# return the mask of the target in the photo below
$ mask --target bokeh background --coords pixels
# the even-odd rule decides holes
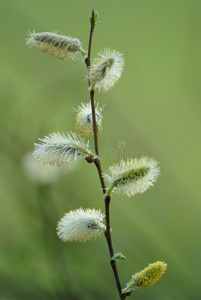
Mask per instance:
[[[75,243],[65,244],[57,238],[55,229],[58,221],[69,210],[89,207],[104,210],[100,186],[95,167],[83,161],[73,170],[64,174],[53,184],[42,184],[30,180],[24,170],[23,160],[26,154],[33,150],[33,143],[52,132],[66,132],[75,129],[75,115],[72,108],[89,99],[87,83],[84,79],[86,70],[83,62],[62,62],[24,44],[29,31],[53,31],[79,38],[87,50],[89,31],[89,19],[92,7],[96,9],[102,22],[95,30],[92,49],[92,58],[101,50],[109,47],[125,54],[125,70],[119,83],[108,93],[96,93],[96,101],[104,106],[103,132],[100,136],[100,146],[103,168],[105,172],[110,165],[129,155],[141,156],[146,154],[160,161],[161,175],[154,187],[145,193],[131,198],[113,194],[111,206],[111,222],[114,247],[116,252],[120,251],[128,258],[118,264],[122,285],[126,284],[131,275],[154,261],[161,260],[168,264],[167,272],[156,285],[134,293],[130,298],[156,300],[197,300],[201,298],[201,233],[200,170],[201,130],[200,111],[201,45],[200,41],[201,21],[201,0],[124,0],[120,1],[96,0],[77,1],[61,0],[0,0],[0,125],[1,129],[0,140],[1,153],[0,170],[0,299],[5,300],[65,299],[88,300],[119,299],[109,263],[109,255],[104,235],[95,241],[83,244]]]

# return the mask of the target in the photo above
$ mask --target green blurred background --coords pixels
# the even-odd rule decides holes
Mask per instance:
[[[92,7],[97,10],[102,23],[96,27],[93,41],[92,54],[94,58],[99,50],[109,47],[125,54],[125,70],[121,79],[109,93],[96,93],[96,101],[104,106],[103,132],[100,137],[100,148],[103,158],[102,162],[104,170],[131,152],[138,156],[146,154],[160,161],[161,175],[154,187],[144,194],[129,198],[115,194],[112,198],[111,209],[111,222],[115,252],[121,251],[128,259],[118,264],[123,287],[131,275],[154,261],[161,260],[168,264],[167,272],[155,286],[136,291],[130,298],[156,300],[196,300],[201,298],[201,224],[200,179],[200,123],[200,111],[201,45],[200,41],[201,23],[201,0],[132,0],[116,1],[96,0],[92,1],[44,0],[0,0],[0,34],[1,38],[0,57],[0,145],[1,149],[0,196],[1,201],[0,218],[0,296],[0,300],[65,299],[89,300],[118,299],[112,272],[109,265],[109,255],[104,235],[95,241],[83,244],[63,243],[57,238],[55,230],[57,222],[65,213],[72,209],[93,207],[104,210],[100,186],[95,167],[84,162],[51,185],[38,184],[29,180],[23,170],[22,163],[23,157],[33,149],[33,143],[52,132],[66,132],[75,129],[75,115],[72,108],[88,100],[87,82],[83,80],[86,69],[82,62],[62,62],[24,44],[29,31],[57,31],[61,34],[79,38],[85,50],[88,44],[89,20]]]

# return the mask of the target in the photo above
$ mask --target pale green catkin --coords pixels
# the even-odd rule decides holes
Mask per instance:
[[[26,40],[27,45],[31,47],[35,47],[39,49],[43,52],[47,52],[49,54],[54,57],[56,57],[64,61],[70,59],[71,59],[75,60],[79,58],[79,54],[82,53],[82,45],[79,39],[56,34],[57,33],[51,33],[47,32],[37,33],[34,32],[29,34],[30,37]]]

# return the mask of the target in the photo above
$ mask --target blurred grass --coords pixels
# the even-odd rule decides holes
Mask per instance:
[[[56,30],[60,33],[80,38],[86,50],[89,32],[89,19],[93,6],[99,13],[102,24],[95,29],[92,52],[93,57],[100,50],[107,47],[123,52],[125,56],[125,71],[120,81],[108,94],[96,94],[96,101],[105,105],[103,126],[104,130],[100,138],[101,152],[104,156],[103,165],[105,171],[111,163],[117,162],[127,152],[135,150],[136,155],[146,154],[157,158],[160,162],[162,174],[155,186],[146,193],[130,199],[114,195],[111,205],[113,236],[115,251],[121,251],[128,259],[118,265],[123,285],[129,280],[130,275],[157,260],[164,260],[168,265],[167,272],[156,286],[136,292],[137,299],[183,300],[187,299],[196,300],[201,298],[200,284],[201,250],[200,231],[201,224],[200,183],[200,97],[201,59],[200,54],[201,2],[196,0],[95,1],[31,0],[0,0],[0,32],[1,36],[0,61],[1,66],[0,79],[0,142],[1,148],[0,197],[1,201],[0,220],[1,249],[0,262],[0,300],[25,299],[118,299],[108,261],[109,256],[104,237],[85,244],[63,244],[56,236],[55,230],[57,222],[67,211],[81,207],[103,208],[101,192],[95,168],[83,162],[71,173],[63,177],[52,186],[40,186],[29,181],[22,169],[22,160],[25,154],[33,149],[33,144],[37,139],[54,131],[64,132],[75,129],[75,116],[72,112],[72,108],[83,102],[88,100],[87,86],[83,79],[85,74],[85,66],[80,62],[63,63],[26,46],[25,39],[29,31],[51,31]],[[120,151],[117,144],[123,140],[127,146]],[[117,151],[117,157],[111,157],[112,149]]]

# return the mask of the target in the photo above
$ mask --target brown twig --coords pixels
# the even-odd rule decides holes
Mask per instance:
[[[110,220],[110,201],[111,197],[107,195],[106,195],[104,200],[105,202],[106,227],[105,235],[107,242],[110,254],[110,262],[113,272],[115,279],[116,284],[119,295],[119,298],[122,300],[126,299],[126,295],[121,293],[121,285],[117,268],[116,262],[111,260],[112,256],[114,255],[114,251],[113,249],[111,233]],[[90,93],[91,107],[92,111],[93,127],[94,140],[95,152],[98,157],[99,158],[96,158],[94,162],[96,166],[99,176],[101,184],[103,195],[105,195],[106,189],[105,181],[104,181],[102,169],[99,155],[98,134],[98,129],[96,121],[95,105],[94,96],[94,89],[91,88]],[[88,71],[90,70],[91,62],[91,52],[92,38],[95,27],[95,18],[94,20],[95,12],[93,8],[92,12],[91,21],[91,25],[89,41],[88,50],[88,55],[85,61]],[[89,85],[90,87],[90,80],[88,80]]]
[[[94,17],[95,13],[94,9],[92,9],[91,24],[90,35],[89,40],[88,51],[88,55],[86,59],[85,58],[85,62],[87,66],[87,68],[90,68],[90,64],[91,52],[91,48],[92,40],[93,32],[95,28]]]

